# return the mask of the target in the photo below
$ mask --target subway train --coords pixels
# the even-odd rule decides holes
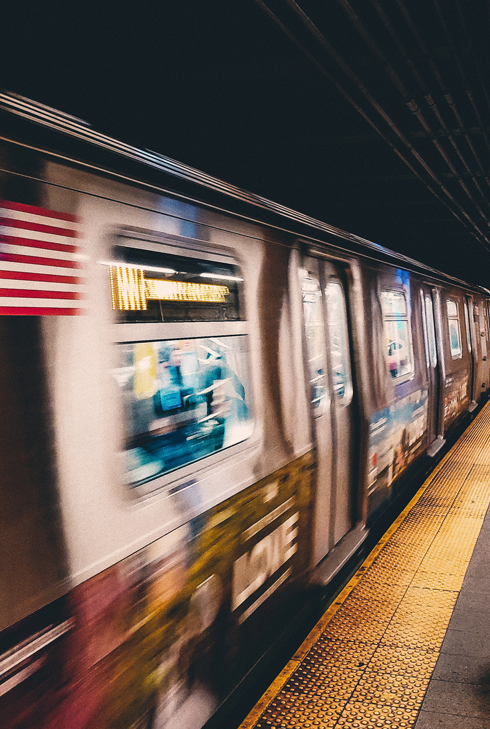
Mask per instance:
[[[433,461],[449,437],[486,398],[489,388],[489,291],[461,282],[387,249],[259,197],[172,160],[102,135],[80,120],[12,94],[2,92],[0,158],[0,429],[0,520],[0,713],[3,729],[197,729],[210,720],[278,636],[290,608],[314,585],[328,585],[418,470]]]

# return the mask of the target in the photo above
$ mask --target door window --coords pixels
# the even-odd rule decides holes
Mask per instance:
[[[447,314],[449,330],[450,349],[452,358],[457,359],[462,357],[461,329],[460,326],[458,306],[457,302],[453,300],[447,300]]]
[[[468,307],[468,303],[465,299],[464,304],[464,312],[465,328],[467,344],[468,350],[471,354],[472,348],[470,329],[469,314]]]
[[[487,357],[487,345],[486,332],[485,317],[485,313],[484,309],[482,305],[480,305],[480,320],[479,318],[480,324],[481,341],[482,351],[482,357]]]
[[[427,324],[427,330],[429,349],[429,361],[431,367],[437,367],[437,351],[435,330],[434,323],[434,314],[432,297],[430,295],[426,295],[425,300],[426,304]]]
[[[326,289],[328,320],[328,325],[331,359],[333,391],[342,404],[346,405],[352,400],[352,383],[349,344],[347,314],[344,292],[340,282],[333,280],[328,283]]]
[[[325,380],[324,327],[321,291],[319,283],[313,276],[309,275],[302,280],[302,292],[306,348],[308,363],[310,391],[310,399],[313,408],[320,410],[326,393]]]

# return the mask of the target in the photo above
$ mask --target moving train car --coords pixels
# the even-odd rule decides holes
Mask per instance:
[[[0,94],[1,139],[0,146],[0,452],[0,546],[0,713],[3,729],[198,729],[212,716],[278,634],[289,609],[311,584],[327,584],[365,539],[372,525],[404,487],[409,476],[439,452],[449,434],[485,399],[489,388],[488,292],[456,280],[376,245],[243,191],[169,159],[101,135],[82,122],[11,94]]]

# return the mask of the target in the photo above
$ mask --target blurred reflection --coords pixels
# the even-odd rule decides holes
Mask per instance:
[[[113,373],[121,389],[125,408],[126,446],[125,466],[128,482],[132,484],[148,480],[246,439],[252,431],[252,422],[247,394],[250,390],[247,363],[247,337],[242,335],[217,338],[130,343],[119,345],[121,365]]]

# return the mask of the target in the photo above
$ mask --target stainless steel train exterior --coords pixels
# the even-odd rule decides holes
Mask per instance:
[[[288,605],[313,582],[327,582],[364,540],[374,519],[403,487],[408,474],[439,451],[448,435],[488,392],[488,292],[459,282],[378,246],[244,192],[177,163],[104,137],[79,121],[9,94],[0,96],[3,136],[0,148],[0,295],[1,529],[0,546],[0,712],[3,728],[84,729],[197,729],[207,721],[278,632]]]

